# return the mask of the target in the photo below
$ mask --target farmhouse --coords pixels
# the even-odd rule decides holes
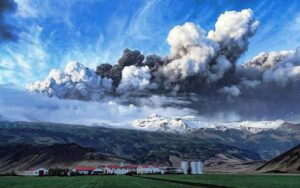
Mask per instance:
[[[160,167],[157,165],[138,165],[137,169],[136,173],[137,171],[137,174],[152,174],[161,173]]]
[[[38,169],[33,169],[26,171],[25,171],[24,175],[27,176],[41,176],[48,175],[48,170],[44,168],[36,168]]]
[[[89,175],[93,172],[92,171],[96,169],[97,168],[91,167],[79,166],[75,166],[72,170],[72,171],[81,175]]]

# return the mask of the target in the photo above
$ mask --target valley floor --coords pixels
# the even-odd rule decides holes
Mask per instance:
[[[278,187],[292,188],[300,187],[300,175],[288,175],[266,174],[241,174],[243,175],[235,174],[207,174],[203,175],[155,175],[133,176],[125,176],[121,175],[117,176],[93,176],[59,177],[0,177],[0,188],[29,188],[33,187],[54,188],[66,187],[75,188],[80,187],[91,188],[95,187],[100,188],[158,188],[162,187],[165,188],[181,188],[204,187],[222,186],[229,187],[253,188],[258,187],[265,188],[270,187],[274,188]]]

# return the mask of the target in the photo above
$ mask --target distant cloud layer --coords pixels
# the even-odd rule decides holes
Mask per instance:
[[[2,86],[0,88],[0,119],[15,121],[24,121],[53,122],[88,125],[98,125],[114,127],[124,127],[131,128],[131,122],[137,118],[143,118],[152,113],[161,114],[167,116],[181,116],[194,114],[194,111],[184,108],[179,111],[175,108],[171,107],[162,107],[153,103],[146,104],[141,107],[130,104],[120,104],[122,99],[120,98],[107,98],[101,102],[60,99],[54,97],[50,98],[45,96],[20,90],[10,86]],[[154,97],[149,100],[153,100],[159,104],[163,104],[166,98]],[[176,99],[172,99],[176,104]]]

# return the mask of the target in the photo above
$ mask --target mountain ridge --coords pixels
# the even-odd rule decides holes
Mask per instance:
[[[300,173],[300,143],[299,145],[278,156],[267,162],[258,168],[257,167],[257,171],[262,172],[271,172],[290,173]]]
[[[138,129],[142,129],[150,131],[169,132],[175,133],[182,134],[188,133],[196,130],[209,128],[224,131],[228,129],[235,129],[248,131],[252,133],[257,133],[261,131],[272,129],[278,129],[282,125],[288,122],[282,120],[266,121],[246,121],[226,122],[222,123],[218,122],[210,122],[204,121],[194,116],[176,117],[164,117],[156,114],[152,114],[144,119],[141,119],[133,121],[133,125]]]

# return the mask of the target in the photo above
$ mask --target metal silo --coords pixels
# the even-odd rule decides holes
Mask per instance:
[[[181,169],[184,174],[188,174],[189,164],[189,162],[187,161],[181,161]]]

